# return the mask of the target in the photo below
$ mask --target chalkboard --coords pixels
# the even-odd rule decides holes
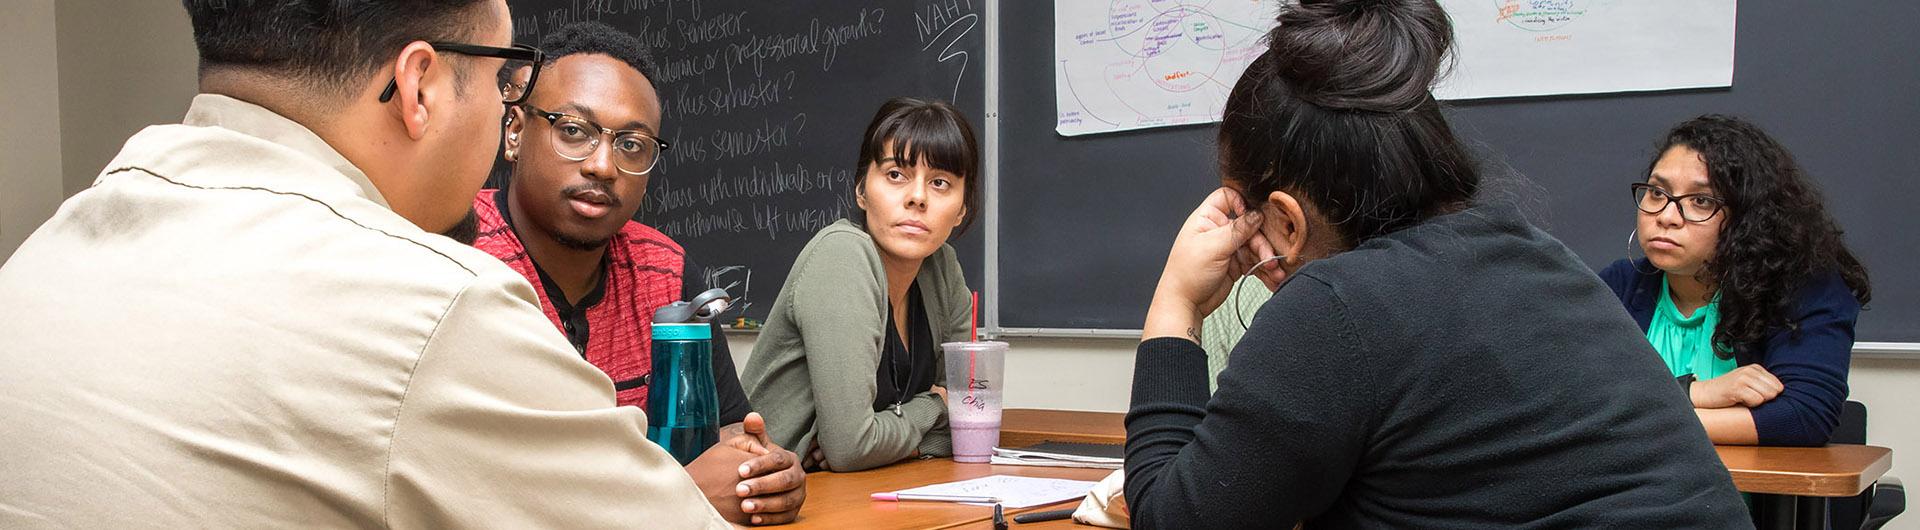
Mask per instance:
[[[1907,272],[1920,259],[1920,218],[1910,213],[1920,202],[1920,63],[1911,54],[1920,48],[1920,34],[1910,27],[1920,16],[1920,5],[1893,0],[1840,4],[1742,2],[1738,11],[1736,75],[1732,89],[1451,103],[1449,117],[1457,132],[1480,152],[1488,169],[1487,193],[1522,202],[1537,220],[1596,268],[1625,256],[1633,218],[1627,185],[1643,176],[1657,137],[1677,122],[1704,112],[1736,113],[1759,123],[1787,145],[1824,189],[1829,206],[1873,276],[1875,298],[1856,329],[1861,342],[1920,342],[1920,278]],[[1217,182],[1212,125],[1066,138],[1054,134],[1053,2],[1009,1],[1000,4],[1001,152],[999,263],[999,327],[1138,329],[1177,224]]]
[[[672,146],[651,179],[645,202],[635,219],[661,230],[681,244],[707,277],[687,280],[729,288],[746,316],[765,319],[795,257],[817,230],[855,212],[853,190],[860,137],[877,108],[889,97],[908,96],[952,101],[981,129],[984,91],[982,7],[969,0],[918,1],[612,0],[509,0],[515,25],[515,42],[537,44],[543,35],[573,21],[600,21],[634,34],[651,49],[659,67],[655,77],[663,100],[663,135]],[[983,231],[975,230],[953,240],[970,285],[983,285]]]

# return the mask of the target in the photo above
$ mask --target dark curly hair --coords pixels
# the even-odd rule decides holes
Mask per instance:
[[[1779,330],[1799,331],[1789,316],[1796,292],[1813,279],[1837,272],[1861,305],[1868,304],[1872,294],[1866,268],[1845,244],[1842,230],[1825,209],[1822,195],[1788,150],[1754,124],[1735,117],[1709,113],[1677,125],[1659,142],[1648,171],[1668,149],[1682,145],[1698,153],[1707,170],[1710,186],[1725,202],[1727,213],[1714,254],[1700,274],[1703,281],[1718,288],[1720,299],[1720,320],[1712,338],[1723,356],[1755,351]]]

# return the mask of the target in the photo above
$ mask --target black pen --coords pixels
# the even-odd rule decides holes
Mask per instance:
[[[993,511],[993,524],[995,530],[1008,530],[1008,524],[1004,516],[1003,509],[1001,504],[995,503]]]
[[[1039,512],[1032,512],[1016,515],[1013,521],[1024,524],[1066,519],[1071,518],[1076,509],[1064,509]]]

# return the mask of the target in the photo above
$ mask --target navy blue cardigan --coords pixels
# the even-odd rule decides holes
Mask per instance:
[[[1782,382],[1785,390],[1773,400],[1751,409],[1760,445],[1812,446],[1826,444],[1837,422],[1848,391],[1846,380],[1860,305],[1838,274],[1831,274],[1808,283],[1797,294],[1790,318],[1800,326],[1797,331],[1782,330],[1770,337],[1758,351],[1735,351],[1736,362],[1741,366],[1758,363]],[[1647,329],[1660,297],[1663,273],[1644,259],[1633,261],[1621,259],[1606,267],[1599,275],[1617,295],[1643,331]]]

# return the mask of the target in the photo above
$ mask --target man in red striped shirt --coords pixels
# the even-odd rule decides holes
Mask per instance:
[[[680,245],[659,231],[631,220],[643,200],[649,178],[666,143],[660,141],[661,103],[650,77],[654,66],[647,49],[634,37],[597,22],[565,26],[541,41],[548,60],[528,101],[509,110],[504,156],[512,168],[511,180],[504,190],[482,190],[474,201],[476,247],[500,259],[532,282],[544,311],[586,360],[605,371],[614,382],[619,404],[645,408],[651,374],[650,338],[652,314],[658,308],[704,290]],[[724,517],[742,524],[779,524],[792,521],[804,498],[804,475],[794,454],[773,444],[742,390],[727,345],[716,324],[713,363],[720,408],[720,444],[686,466],[689,473]],[[740,462],[733,448],[746,448],[758,455]]]

